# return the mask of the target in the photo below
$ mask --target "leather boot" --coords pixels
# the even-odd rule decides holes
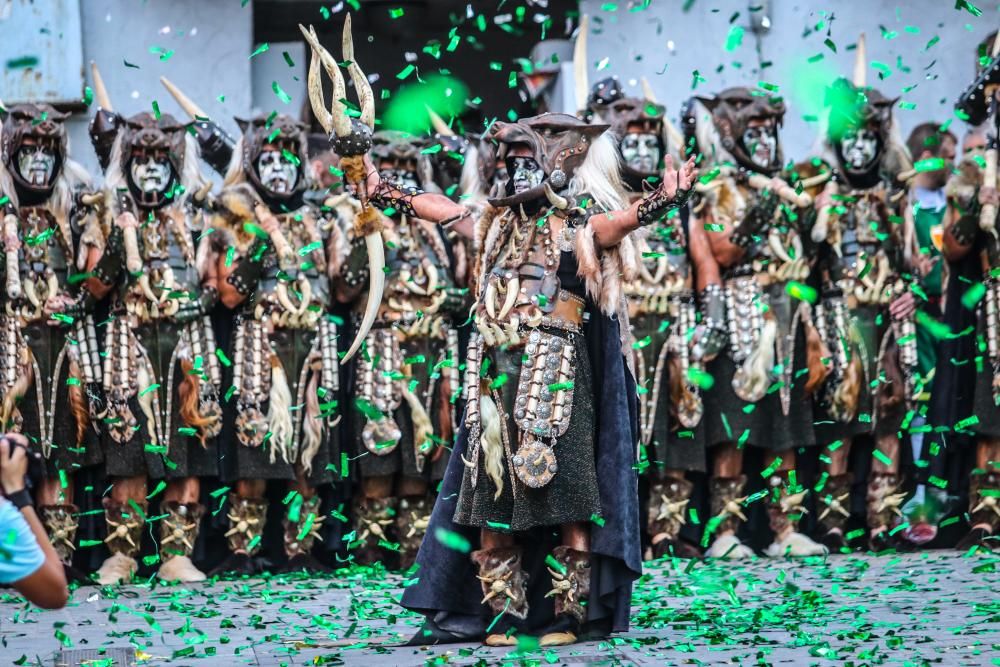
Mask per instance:
[[[482,603],[488,607],[490,616],[487,626],[492,626],[484,644],[491,646],[513,646],[518,643],[515,634],[519,628],[519,623],[527,619],[528,607],[526,592],[527,573],[523,571],[521,563],[521,547],[503,547],[493,549],[476,551],[471,554],[471,559],[476,566],[484,595]]]
[[[989,472],[984,474],[974,474],[970,480],[969,507],[969,514],[971,530],[955,547],[960,550],[967,551],[975,546],[987,549],[995,549],[1000,546],[1000,541],[996,537],[1000,531],[1000,472]]]
[[[161,512],[167,514],[160,522],[160,556],[161,564],[156,575],[163,581],[190,583],[204,581],[207,576],[193,564],[191,557],[200,527],[200,522],[204,512],[204,507],[197,503],[184,504],[173,501],[164,501],[161,505]]]
[[[880,552],[892,548],[903,550],[908,546],[900,539],[895,539],[889,534],[902,516],[901,506],[907,494],[901,490],[901,481],[898,475],[891,473],[870,473],[866,496],[867,510],[867,524],[870,532],[869,539],[869,548],[874,552]]]
[[[146,500],[135,502],[142,512],[137,512],[131,502],[125,505],[116,502],[110,498],[103,499],[108,534],[104,541],[112,554],[102,564],[97,573],[97,582],[102,585],[110,585],[118,583],[130,583],[139,566],[135,558],[140,548],[142,531],[145,523],[147,505]]]
[[[838,553],[845,552],[848,548],[845,536],[845,527],[850,514],[850,490],[854,475],[848,473],[828,477],[825,485],[818,497],[820,504],[822,508],[818,517],[820,540],[832,553]]]
[[[753,557],[754,551],[743,544],[735,534],[740,522],[748,520],[743,512],[743,504],[747,497],[742,495],[747,478],[742,475],[736,478],[725,478],[713,477],[710,482],[710,502],[712,517],[709,524],[715,524],[714,534],[718,536],[713,541],[704,555],[710,558],[741,559]]]
[[[798,521],[807,510],[801,505],[808,492],[800,486],[790,487],[787,473],[778,473],[771,476],[768,481],[770,497],[767,508],[770,527],[776,540],[765,550],[768,556],[777,557],[786,556],[799,557],[823,555],[829,552],[826,547],[813,541],[808,537],[797,531]]]
[[[404,571],[409,570],[413,565],[429,523],[433,503],[431,499],[425,496],[401,498],[395,520],[396,533],[400,543],[400,569]]]
[[[549,567],[553,588],[545,596],[554,598],[555,616],[553,624],[548,628],[539,641],[540,646],[557,646],[575,643],[587,618],[587,607],[590,591],[590,553],[581,551],[565,546],[559,546],[553,550],[553,558],[560,568]]]
[[[316,496],[308,499],[304,499],[297,509],[291,505],[283,520],[285,553],[289,557],[284,571],[303,571],[313,573],[330,573],[331,569],[312,556],[312,549],[317,539],[322,541],[319,531],[326,517],[320,513],[320,498]]]
[[[694,546],[681,539],[679,535],[681,528],[686,524],[686,511],[693,487],[692,483],[682,478],[668,477],[662,480],[654,482],[650,488],[648,531],[651,538],[654,559],[670,556],[682,558],[699,558],[700,554]]]
[[[354,513],[356,536],[356,540],[352,545],[355,562],[361,565],[371,565],[384,559],[389,552],[384,545],[391,542],[387,532],[393,524],[395,513],[394,506],[396,502],[396,498],[361,498],[355,501]]]
[[[265,527],[268,503],[265,499],[253,499],[240,497],[236,494],[230,494],[229,498],[230,508],[227,514],[230,528],[224,535],[227,539],[230,555],[218,566],[211,571],[210,575],[214,576],[228,573],[236,575],[253,574],[255,570],[252,558],[259,552],[261,536]]]

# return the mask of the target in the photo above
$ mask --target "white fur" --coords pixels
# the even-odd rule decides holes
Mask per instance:
[[[582,165],[577,169],[569,185],[569,194],[575,197],[584,194],[589,195],[597,206],[605,211],[622,210],[628,207],[628,197],[621,176],[620,156],[617,144],[612,134],[606,132],[593,142]]]
[[[278,453],[286,463],[293,463],[292,456],[293,437],[294,427],[291,415],[292,397],[286,375],[279,361],[272,366],[271,383],[267,420],[271,435],[269,440],[270,456],[270,462],[275,463]]]

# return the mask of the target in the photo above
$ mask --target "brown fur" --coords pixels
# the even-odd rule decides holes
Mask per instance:
[[[876,414],[881,418],[892,414],[903,405],[905,398],[905,382],[898,358],[898,347],[894,339],[889,340],[882,358],[882,369],[885,381],[879,383],[876,398]],[[888,332],[886,336],[892,336]]]
[[[807,361],[807,367],[809,371],[805,389],[807,395],[812,396],[817,389],[822,386],[830,372],[828,361],[831,357],[831,353],[822,340],[818,331],[811,321],[804,321]]]
[[[20,350],[18,365],[19,374],[12,386],[8,388],[0,405],[0,423],[7,426],[17,409],[17,404],[26,393],[34,381],[31,349],[25,345]]]
[[[78,364],[73,358],[69,360],[69,376],[77,382],[67,383],[67,387],[70,410],[75,422],[75,446],[80,447],[83,441],[89,421],[89,415],[83,389],[83,377]],[[54,386],[53,391],[57,390]]]
[[[200,379],[197,374],[192,372],[194,364],[189,360],[181,358],[180,365],[184,377],[178,388],[178,412],[182,421],[186,427],[198,429],[198,440],[202,446],[206,447],[205,428],[214,422],[215,418],[202,416],[199,410],[200,386]]]
[[[684,406],[687,411],[695,411],[700,400],[698,396],[691,390],[681,370],[679,359],[676,355],[670,355],[667,362],[668,370],[670,409],[671,418],[677,419],[679,407]]]

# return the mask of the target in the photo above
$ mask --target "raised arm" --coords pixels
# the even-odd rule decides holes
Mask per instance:
[[[664,173],[659,187],[624,210],[597,214],[590,218],[589,223],[593,229],[598,244],[603,248],[615,247],[630,233],[643,226],[649,225],[663,217],[668,210],[683,206],[691,189],[696,173],[694,165],[694,158],[689,159],[679,170],[674,168],[672,157],[668,155],[665,161]]]

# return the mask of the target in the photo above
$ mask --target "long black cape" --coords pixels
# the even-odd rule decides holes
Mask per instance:
[[[635,453],[638,436],[637,388],[621,352],[619,321],[594,311],[584,330],[593,367],[597,434],[595,450],[603,521],[591,522],[591,593],[588,605],[588,626],[602,632],[628,630],[632,582],[641,575],[640,531]],[[464,537],[475,550],[479,542],[479,529],[456,524],[453,519],[465,466],[462,461],[467,449],[467,435],[463,426],[459,432],[417,560],[415,580],[403,593],[402,606],[433,619],[441,627],[477,635],[483,632],[482,590],[468,553],[447,538],[454,534]],[[524,546],[523,564],[529,575],[529,628],[540,628],[552,618],[552,599],[543,597],[550,588],[544,560],[558,544],[558,529],[545,528],[518,535],[518,543]]]

